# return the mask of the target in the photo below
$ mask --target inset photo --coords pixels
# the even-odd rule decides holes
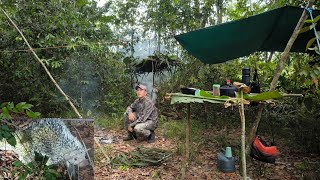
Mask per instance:
[[[22,178],[37,178],[41,177],[47,179],[94,179],[93,166],[93,136],[94,132],[93,125],[93,119],[66,119],[54,118],[32,119],[15,118],[11,119],[2,119],[0,125],[1,131],[0,152],[0,177],[9,179]]]

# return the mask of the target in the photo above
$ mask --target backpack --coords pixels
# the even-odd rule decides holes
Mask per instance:
[[[275,163],[275,159],[277,154],[277,150],[276,146],[272,146],[270,145],[264,140],[261,137],[257,136],[251,146],[251,151],[250,156],[255,159],[268,163]]]

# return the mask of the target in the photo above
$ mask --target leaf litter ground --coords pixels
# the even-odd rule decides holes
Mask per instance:
[[[218,170],[216,161],[218,152],[221,150],[221,143],[216,139],[227,133],[229,143],[234,144],[233,149],[233,154],[238,158],[240,147],[240,129],[229,130],[222,129],[211,129],[210,132],[204,132],[202,137],[211,137],[202,141],[192,142],[192,146],[197,150],[191,150],[191,159],[188,164],[185,171],[183,171],[184,157],[178,153],[179,143],[183,145],[183,143],[175,140],[165,138],[161,129],[156,129],[156,142],[151,144],[144,141],[123,141],[122,139],[127,133],[124,131],[97,128],[95,131],[95,139],[108,139],[107,144],[102,141],[99,143],[105,154],[104,156],[99,146],[95,143],[95,179],[114,179],[112,180],[121,179],[179,179],[183,178],[188,179],[241,179],[239,163],[239,159],[236,163],[236,173],[224,173]],[[316,163],[320,162],[320,157],[313,155],[294,152],[283,144],[286,144],[280,140],[278,142],[279,155],[276,160],[276,164],[269,164],[252,160],[249,156],[247,159],[247,170],[248,176],[252,179],[303,179],[307,172],[301,172],[296,167],[306,161]],[[134,151],[137,147],[154,148],[165,150],[174,153],[164,162],[158,166],[135,167],[124,165],[117,165],[113,166],[109,161],[118,156],[122,153],[127,155]]]

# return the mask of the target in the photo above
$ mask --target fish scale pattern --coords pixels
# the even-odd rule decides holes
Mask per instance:
[[[17,146],[13,147],[3,141],[0,141],[0,150],[12,150],[19,155],[19,160],[23,162],[23,163],[27,163],[33,160],[35,151],[40,153],[49,157],[47,165],[63,163],[69,163],[67,164],[77,165],[85,160],[86,153],[84,148],[80,141],[74,136],[73,136],[68,128],[62,120],[58,118],[45,118],[32,121],[27,127],[22,130],[15,131],[15,135],[17,142]]]

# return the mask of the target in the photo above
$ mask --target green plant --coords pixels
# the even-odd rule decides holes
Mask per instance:
[[[8,125],[4,124],[5,125],[1,125],[0,128],[0,140],[1,142],[3,138],[4,139],[12,146],[15,146],[16,144],[16,140],[12,133],[13,133],[13,131]]]
[[[122,165],[118,167],[120,168],[119,169],[122,171],[124,171],[128,169],[130,167],[126,165]]]
[[[29,104],[25,102],[21,102],[15,105],[14,104],[13,102],[5,102],[0,105],[1,110],[0,117],[0,141],[4,139],[11,145],[14,146],[16,145],[16,140],[13,134],[14,132],[14,127],[10,126],[7,123],[7,122],[2,123],[1,120],[10,119],[14,118],[11,116],[21,116],[23,115],[28,117],[29,118],[36,118],[40,116],[40,114],[39,112],[35,112],[30,109],[33,105]]]
[[[5,102],[0,105],[1,110],[0,117],[0,141],[4,139],[12,146],[16,146],[16,139],[13,134],[17,127],[15,124],[8,121],[18,117],[37,118],[41,115],[39,112],[35,112],[30,109],[34,106],[25,102],[21,102],[15,105],[13,102]],[[32,176],[42,177],[48,180],[55,180],[56,178],[61,176],[55,169],[52,165],[48,166],[46,164],[49,158],[40,154],[35,151],[35,160],[25,165],[20,161],[18,160],[12,163],[19,171],[15,171],[19,176],[19,180],[25,179],[29,176],[34,175]]]
[[[185,143],[181,142],[179,144],[178,142],[176,153],[179,155],[184,155],[185,153]]]
[[[172,138],[184,139],[185,135],[185,126],[183,122],[175,121],[170,121],[165,123],[161,126],[163,126],[165,130],[165,137],[170,138],[174,139]]]
[[[46,165],[46,164],[49,159],[47,156],[43,156],[39,153],[35,152],[35,156],[34,161],[30,162],[27,164],[26,165],[24,164],[19,160],[13,162],[13,165],[18,168],[19,171],[15,171],[14,174],[18,174],[19,176],[19,180],[23,180],[27,178],[29,176],[34,176],[48,180],[54,180],[61,176],[57,171],[55,166],[51,165]]]
[[[39,112],[35,112],[30,109],[30,108],[34,106],[25,102],[21,102],[15,105],[14,104],[13,102],[5,102],[0,105],[1,110],[2,110],[0,114],[0,120],[3,119],[11,119],[13,115],[25,115],[29,118],[37,118],[41,115]]]
[[[122,129],[123,125],[124,125],[124,121],[123,118],[119,117],[120,116],[115,115],[112,117],[111,117],[104,115],[105,116],[100,116],[95,118],[95,124],[99,127],[103,128],[118,129]]]
[[[159,173],[156,171],[152,171],[151,174],[151,178],[154,179],[159,179],[160,177]]]

